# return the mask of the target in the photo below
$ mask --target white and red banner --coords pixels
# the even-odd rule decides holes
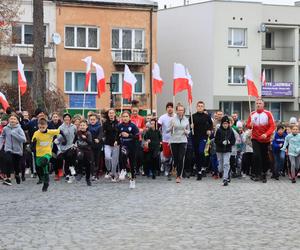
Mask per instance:
[[[22,64],[22,62],[19,56],[17,57],[18,63],[18,85],[20,89],[20,92],[21,96],[22,94],[23,96],[26,91],[27,87],[27,82],[24,72],[24,64]]]
[[[91,76],[91,70],[92,58],[93,57],[89,56],[83,59],[81,60],[86,63],[86,74],[85,85],[84,90],[87,91],[88,89],[89,84]]]
[[[188,101],[191,105],[192,101],[192,91],[193,83],[192,78],[188,70],[189,69],[186,69],[186,73],[188,80],[188,90],[187,88],[188,92]]]
[[[1,91],[0,94],[0,103],[5,111],[6,111],[6,110],[9,106],[9,104],[5,96]]]
[[[153,77],[153,90],[154,94],[161,93],[162,91],[163,81],[160,75],[160,69],[157,63],[154,63],[154,67],[152,71]]]
[[[124,99],[131,100],[132,95],[135,85],[135,84],[137,81],[137,80],[134,74],[130,71],[129,67],[125,64],[124,75],[124,79],[122,91],[122,96]]]
[[[173,94],[174,96],[178,93],[186,89],[188,89],[188,79],[186,75],[186,72],[185,68],[182,64],[174,63],[174,67],[173,84]]]
[[[96,71],[97,83],[97,87],[98,97],[100,97],[105,91],[105,83],[106,85],[104,71],[101,65],[94,63],[93,64],[94,68],[95,66]]]
[[[265,73],[265,69],[264,69],[261,76],[261,82],[263,86],[266,86],[266,80]]]
[[[258,98],[259,97],[258,92],[258,91],[254,82],[253,74],[251,69],[249,65],[246,65],[245,76],[245,78],[247,82],[248,91],[248,95],[251,96]]]

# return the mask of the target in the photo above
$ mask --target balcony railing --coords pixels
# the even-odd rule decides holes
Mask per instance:
[[[33,54],[33,46],[31,45],[21,45],[23,46],[16,45],[12,45],[10,46],[6,46],[0,47],[0,56],[11,57],[13,58],[19,55],[21,57],[32,58]],[[45,62],[48,62],[55,61],[55,50],[53,46],[49,46],[44,48],[44,52]]]
[[[133,94],[133,99],[139,101],[139,106],[143,108],[145,108],[147,107],[148,99],[146,94]],[[112,95],[113,101],[113,107],[117,108],[121,108],[121,102],[122,98],[121,94],[114,94]],[[128,106],[132,106],[130,105],[132,104],[125,99],[123,99],[123,105],[124,107]]]
[[[266,48],[262,48],[262,60],[265,61],[282,61],[291,62],[295,61],[294,52],[294,47],[275,47],[272,49]]]
[[[147,64],[147,50],[143,49],[113,49],[112,52],[112,58],[114,63],[117,64],[123,64],[127,63],[132,64],[138,64],[136,65],[143,64]]]

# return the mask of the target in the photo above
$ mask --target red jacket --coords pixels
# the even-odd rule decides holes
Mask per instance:
[[[131,119],[130,117],[131,122],[135,124],[138,128],[140,133],[139,136],[139,140],[142,140],[142,135],[143,131],[145,128],[145,121],[144,117],[143,117],[139,115],[135,116],[131,115]]]
[[[262,143],[268,143],[271,141],[271,137],[274,132],[276,127],[275,124],[273,116],[271,112],[266,110],[257,110],[252,112],[248,118],[246,126],[250,129],[252,129],[252,139],[256,140]],[[264,133],[266,136],[266,138],[261,137]]]

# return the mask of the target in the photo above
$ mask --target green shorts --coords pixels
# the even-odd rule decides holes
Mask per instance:
[[[37,167],[40,167],[41,165],[41,160],[44,158],[46,158],[49,164],[49,162],[52,156],[48,154],[45,155],[40,157],[36,157],[36,163]]]

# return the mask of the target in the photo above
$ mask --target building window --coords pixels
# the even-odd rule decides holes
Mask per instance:
[[[273,75],[274,77],[274,72],[273,68],[267,68],[269,69],[264,69],[265,71],[265,76],[266,82],[273,82],[274,80]]]
[[[237,47],[246,47],[247,45],[247,29],[239,28],[229,28],[228,39],[228,46]]]
[[[112,85],[112,93],[115,94],[121,94],[122,92],[122,88],[124,76],[124,74],[119,72],[117,72],[112,74],[112,78],[111,79],[113,84]],[[133,94],[144,94],[145,90],[144,89],[144,74],[142,73],[134,73],[135,76],[137,80],[135,87],[133,91]]]
[[[29,24],[15,24],[17,25],[12,26],[12,44],[23,45],[33,45],[33,25]],[[44,29],[44,43],[46,46],[47,42],[47,27],[45,24]]]
[[[84,93],[85,79],[86,79],[85,74],[84,72],[65,72],[65,88],[64,86],[65,93]],[[87,93],[92,93],[96,94],[97,92],[97,84],[96,75],[95,73],[91,73],[91,78],[90,83],[88,88]]]
[[[24,71],[24,74],[28,85],[31,85],[33,81],[33,72],[31,71]],[[19,71],[15,70],[13,71],[12,72],[12,85],[17,86],[18,84],[18,72]]]
[[[99,49],[99,35],[100,33],[99,28],[95,27],[84,27],[70,26],[66,26],[65,29],[65,48],[69,48],[88,49]]]
[[[235,67],[232,66],[228,67],[228,83],[231,84],[244,84],[245,82],[244,76],[245,74],[245,67]]]
[[[277,102],[268,102],[264,104],[266,109],[271,111],[273,115],[274,120],[277,121],[281,121],[281,103]]]
[[[140,29],[112,29],[112,49],[144,49],[145,45],[144,44],[145,35],[144,34],[144,30]]]
[[[265,35],[265,48],[268,49],[274,49],[274,32],[266,32]]]
[[[220,108],[223,112],[225,116],[226,115],[230,116],[235,112],[237,112],[239,115],[239,119],[242,119],[243,115],[242,110],[242,102],[229,102],[223,101],[225,102],[220,102]]]

